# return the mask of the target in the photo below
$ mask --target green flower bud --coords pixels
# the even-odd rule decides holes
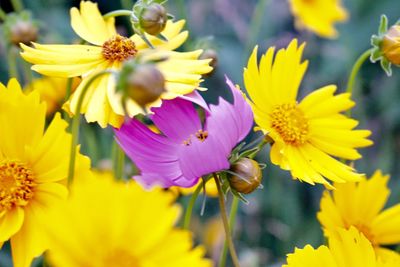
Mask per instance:
[[[155,36],[159,34],[165,29],[168,18],[167,13],[165,9],[162,5],[155,3],[153,3],[143,9],[142,12],[139,17],[139,24],[142,29],[147,33],[151,35]]]
[[[248,158],[241,158],[235,163],[231,165],[230,172],[237,174],[228,176],[229,183],[231,188],[235,189],[238,193],[248,194],[252,192],[260,186],[262,179],[262,173],[261,169],[256,161]]]

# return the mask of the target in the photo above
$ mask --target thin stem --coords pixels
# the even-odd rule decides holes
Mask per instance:
[[[203,183],[199,184],[194,192],[191,197],[187,207],[186,210],[184,218],[183,229],[188,230],[190,226],[191,218],[194,206],[200,192],[201,192],[203,185],[201,184]]]
[[[12,5],[14,10],[15,11],[19,12],[23,10],[24,8],[22,1],[23,0],[11,0]]]
[[[3,22],[4,20],[5,22],[7,15],[4,10],[0,7],[0,18]]]
[[[10,45],[8,49],[8,64],[9,74],[9,78],[16,78],[18,79],[17,60],[15,53],[15,51],[14,47]]]
[[[70,97],[72,93],[73,79],[75,78],[68,78],[66,85],[65,94],[65,95],[63,103],[66,103]],[[69,121],[70,121],[70,117],[68,113],[69,112],[63,111],[63,116],[64,120]]]
[[[75,111],[72,121],[71,131],[72,137],[70,151],[70,157],[68,175],[68,185],[71,185],[73,181],[75,168],[76,150],[78,143],[79,135],[80,113],[84,98],[88,90],[93,82],[100,77],[106,74],[114,73],[110,70],[104,70],[92,76],[88,81],[83,88],[78,100]]]
[[[245,53],[246,57],[249,51],[250,53],[251,47],[255,42],[260,30],[265,13],[265,10],[267,6],[269,0],[259,0],[256,6],[255,6],[251,22],[250,22],[248,38],[245,47]]]
[[[114,144],[115,146],[114,163],[114,175],[116,179],[121,180],[119,179],[124,179],[125,155],[124,151],[120,148],[117,142],[115,140]]]
[[[353,93],[353,89],[356,77],[363,63],[370,57],[371,53],[371,49],[369,49],[362,54],[361,54],[354,64],[351,71],[348,81],[346,89],[346,92],[351,94]],[[351,116],[351,109],[350,109],[345,113],[349,116]]]
[[[33,87],[33,82],[32,84],[33,78],[33,74],[31,70],[31,65],[29,63],[25,62],[23,62],[23,66],[25,79],[25,84],[31,84]]]
[[[218,195],[220,207],[220,211],[224,227],[226,240],[230,253],[233,264],[236,267],[240,267],[239,261],[236,252],[233,241],[232,242],[231,233],[229,228],[229,224],[227,216],[224,198],[221,185],[219,179],[215,173],[213,173],[213,175],[218,191]]]
[[[352,93],[354,85],[355,79],[363,63],[370,57],[371,53],[371,49],[369,49],[362,54],[361,54],[354,64],[351,71],[348,81],[346,91],[348,93]]]
[[[130,10],[117,10],[107,13],[104,15],[103,16],[104,19],[108,19],[112,17],[123,16],[130,16],[134,13]]]
[[[233,200],[231,206],[230,214],[229,219],[229,225],[231,232],[235,228],[236,220],[236,215],[238,210],[239,202],[239,198],[238,198],[235,196],[233,196]],[[228,244],[226,240],[225,240],[223,248],[223,250],[220,256],[219,267],[224,267],[226,266],[226,262],[228,249]]]

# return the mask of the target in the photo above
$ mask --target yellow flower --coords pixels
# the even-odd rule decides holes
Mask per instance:
[[[178,194],[180,193],[184,195],[188,195],[193,194],[197,187],[202,184],[203,180],[201,179],[200,179],[197,184],[192,187],[186,188],[181,187],[177,186],[170,187],[169,189],[176,194]],[[216,184],[214,179],[211,179],[207,181],[206,186],[206,195],[209,197],[218,197],[218,192]],[[201,193],[203,190],[203,189],[199,192]]]
[[[315,91],[304,98],[299,104],[296,100],[300,83],[307,68],[308,62],[301,62],[302,53],[304,48],[304,44],[298,47],[297,40],[293,40],[287,48],[279,50],[274,58],[274,48],[270,48],[262,57],[259,68],[257,61],[257,46],[254,50],[244,71],[244,81],[251,100],[252,108],[254,112],[257,128],[270,136],[274,141],[270,153],[272,162],[286,170],[290,170],[293,177],[311,184],[318,183],[329,185],[326,178],[336,182],[357,181],[363,176],[354,172],[354,169],[340,162],[332,156],[353,160],[362,157],[355,148],[371,145],[371,141],[365,138],[370,135],[370,131],[364,130],[353,130],[358,122],[340,113],[354,107],[354,102],[350,100],[350,93],[334,95],[337,86],[329,85]]]
[[[298,28],[306,28],[310,30],[316,34],[322,37],[329,38],[335,38],[338,34],[334,26],[335,22],[342,22],[347,20],[348,14],[345,8],[341,6],[341,0],[289,0],[291,11],[295,18],[295,23]]]
[[[42,77],[35,80],[29,84],[24,88],[24,92],[38,91],[40,95],[40,99],[46,103],[47,107],[47,111],[46,115],[49,117],[53,114],[60,109],[66,96],[66,91],[67,87],[68,79],[64,78],[48,77]],[[74,78],[72,82],[71,93],[75,90],[78,85],[79,85],[80,79]]]
[[[43,230],[40,226],[51,206],[61,199],[65,198],[68,190],[64,184],[68,173],[69,154],[71,141],[71,136],[65,132],[68,124],[60,118],[60,113],[56,115],[44,133],[46,107],[44,103],[40,103],[39,94],[35,92],[25,95],[17,81],[13,78],[6,87],[0,83],[0,123],[1,127],[0,134],[0,244],[10,239],[14,267],[24,267],[29,266],[33,258],[38,256],[47,248],[43,238]],[[90,160],[77,153],[77,164],[76,175],[89,175]]]
[[[295,249],[294,253],[287,256],[287,264],[281,267],[395,267],[400,266],[400,257],[397,253],[393,253],[389,259],[380,259],[375,253],[372,245],[365,236],[354,228],[350,228],[349,230],[341,229],[339,230],[338,235],[329,239],[329,247],[325,246],[321,246],[316,249],[309,245],[306,246],[302,249]]]
[[[201,81],[201,74],[207,73],[213,69],[209,65],[210,60],[198,60],[202,50],[187,52],[178,52],[172,51],[180,46],[188,37],[188,31],[181,32],[185,22],[181,20],[176,22],[168,21],[165,30],[161,33],[168,39],[167,43],[152,36],[146,35],[156,49],[149,48],[143,40],[136,34],[129,38],[117,34],[113,18],[104,20],[96,4],[88,1],[81,1],[80,11],[76,8],[71,8],[71,25],[75,32],[83,39],[92,45],[49,45],[33,44],[34,48],[21,44],[24,51],[21,55],[26,61],[35,64],[32,69],[44,75],[60,77],[69,77],[82,76],[83,80],[80,85],[72,96],[68,105],[70,111],[75,112],[78,100],[85,85],[92,76],[101,71],[107,69],[120,70],[123,62],[128,59],[146,54],[147,58],[156,58],[165,57],[169,59],[156,64],[166,79],[166,92],[162,94],[161,99],[171,99],[181,95],[191,93],[194,89],[198,88]],[[123,121],[124,110],[121,101],[121,94],[115,92],[115,80],[113,76],[107,75],[96,80],[89,89],[84,100],[81,112],[84,113],[88,122],[98,122],[103,128],[109,124],[119,128]],[[132,100],[128,100],[126,108],[130,116],[142,113],[143,109]],[[160,105],[160,99],[152,103],[148,107]]]
[[[340,227],[345,228],[355,227],[367,237],[374,246],[400,244],[400,203],[383,211],[382,211],[390,194],[390,191],[387,185],[390,176],[384,175],[378,169],[370,179],[363,179],[357,183],[335,184],[336,189],[331,193],[326,191],[321,199],[320,208],[321,209],[317,216],[323,227],[325,235],[329,237],[336,235],[336,229]]]
[[[46,223],[50,245],[49,256],[51,262],[60,267],[107,267],[112,266],[125,267],[154,267],[158,266],[169,267],[211,267],[211,262],[203,257],[205,251],[202,247],[192,248],[193,244],[190,232],[178,229],[173,227],[180,213],[180,207],[173,204],[174,199],[173,194],[158,189],[151,191],[144,191],[136,182],[120,183],[104,176],[81,180],[73,185],[69,199],[65,205],[53,210],[49,219]]]

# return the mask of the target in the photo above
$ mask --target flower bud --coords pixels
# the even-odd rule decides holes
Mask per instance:
[[[15,23],[11,28],[10,41],[15,45],[19,45],[19,43],[22,43],[28,45],[32,42],[36,41],[38,36],[38,28],[29,21],[24,21],[20,20]]]
[[[162,5],[155,3],[154,3],[144,8],[139,18],[139,23],[141,28],[147,33],[154,36],[159,34],[165,29],[166,25],[168,19],[166,10],[165,9]]]
[[[381,45],[381,50],[386,59],[387,59],[392,63],[396,65],[400,65],[400,25],[393,25],[383,37],[383,39]]]
[[[247,158],[241,158],[235,163],[231,166],[230,170],[237,175],[232,175],[228,178],[230,186],[238,192],[245,194],[248,194],[252,192],[261,185],[262,177],[262,173],[258,163],[254,160]]]
[[[126,96],[134,101],[142,107],[149,103],[156,101],[161,95],[165,90],[165,80],[161,72],[153,65],[149,64],[143,65],[138,65],[133,72],[126,77],[126,86],[125,90]]]
[[[215,69],[217,67],[218,63],[218,56],[216,51],[212,49],[207,49],[200,55],[199,59],[211,59],[211,62],[208,64]]]

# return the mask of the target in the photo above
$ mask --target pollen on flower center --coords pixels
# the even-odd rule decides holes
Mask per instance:
[[[105,42],[102,46],[102,54],[105,59],[112,61],[123,61],[128,59],[136,55],[137,51],[135,43],[130,39],[126,37],[124,37],[120,35],[116,35],[110,39]]]
[[[104,266],[114,266],[116,265],[120,267],[138,267],[140,266],[137,259],[136,258],[131,252],[129,252],[125,249],[114,249],[109,252],[103,261]]]
[[[204,131],[200,129],[200,130],[197,131],[194,135],[197,139],[202,142],[203,142],[207,139],[208,135],[208,131]],[[183,143],[186,147],[187,146],[191,145],[192,142],[191,139],[193,136],[193,135],[189,135],[191,136],[186,140],[183,141]]]
[[[30,168],[29,168],[24,164],[20,162],[13,160],[1,160],[0,163],[0,213],[11,209],[17,206],[24,206],[28,204],[29,200],[33,197],[34,193],[34,189],[36,185],[34,181],[34,176]]]
[[[294,145],[300,145],[306,143],[309,128],[308,121],[305,117],[303,112],[299,109],[295,103],[289,104],[283,104],[275,107],[270,115],[271,119],[271,125],[279,134],[284,141],[289,144]]]

